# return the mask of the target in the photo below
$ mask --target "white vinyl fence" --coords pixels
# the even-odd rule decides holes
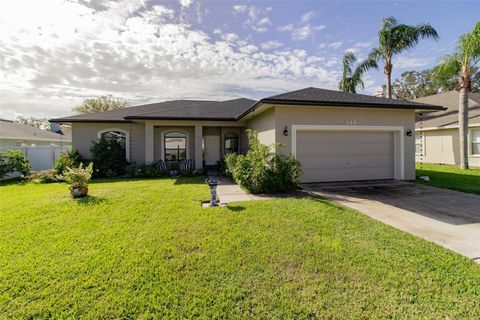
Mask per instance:
[[[56,161],[60,156],[62,154],[68,151],[72,147],[68,146],[63,146],[63,150],[58,146],[38,146],[32,147],[30,146],[24,147],[8,146],[0,147],[0,151],[13,150],[20,150],[29,160],[30,165],[33,171],[37,171],[49,169],[53,168]]]

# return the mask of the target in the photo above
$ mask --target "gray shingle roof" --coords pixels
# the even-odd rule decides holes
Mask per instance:
[[[262,99],[258,101],[242,98],[225,101],[175,100],[126,108],[103,112],[52,119],[51,122],[126,122],[134,119],[205,120],[238,120],[263,103],[324,106],[345,107],[410,109],[443,110],[441,106],[430,105],[408,101],[383,98],[309,87],[305,89],[285,93]]]
[[[458,126],[459,91],[453,90],[413,100],[417,102],[437,104],[441,104],[449,108],[445,111],[441,111],[423,114],[421,117],[417,116],[416,128],[428,128],[452,126]],[[475,93],[469,93],[469,125],[476,124],[480,124],[480,95]]]
[[[232,100],[217,102],[208,102],[200,105],[196,104],[179,106],[170,108],[163,108],[160,110],[148,113],[138,114],[126,117],[126,119],[191,119],[234,120],[256,102],[253,100],[242,98]]]
[[[425,108],[431,110],[440,110],[442,109],[441,105],[431,105],[405,100],[398,100],[353,93],[309,87],[304,89],[289,92],[282,94],[276,95],[262,99],[261,102],[296,102],[294,103],[304,102],[307,104],[317,104],[337,106],[366,106],[392,108],[422,109]]]
[[[0,137],[5,138],[15,139],[40,140],[44,139],[47,140],[56,140],[60,141],[61,139],[65,140],[65,139],[69,140],[71,137],[63,137],[59,134],[50,131],[44,130],[15,122],[7,120],[0,119]]]

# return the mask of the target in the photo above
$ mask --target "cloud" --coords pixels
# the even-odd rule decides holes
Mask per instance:
[[[264,8],[260,8],[253,5],[249,6],[245,5],[235,5],[233,7],[234,13],[239,14],[247,14],[248,17],[244,24],[245,27],[258,33],[262,33],[268,31],[268,26],[272,24],[267,14],[273,9],[270,7]]]
[[[319,49],[323,49],[327,48],[336,49],[340,48],[343,44],[343,42],[341,41],[335,41],[337,42],[327,43],[329,44],[323,43],[322,43],[319,45],[318,46]]]
[[[400,57],[393,62],[394,68],[403,69],[409,69],[413,68],[424,67],[428,65],[431,61],[431,59],[427,58],[407,57]]]
[[[184,7],[188,7],[192,4],[193,0],[179,0],[180,5]]]
[[[278,41],[268,41],[260,44],[261,49],[263,50],[267,50],[276,49],[282,47],[284,44]]]
[[[354,47],[361,48],[367,48],[372,46],[372,42],[368,41],[369,42],[361,42],[355,43]]]
[[[315,12],[311,11],[302,15],[302,16],[299,22],[295,24],[289,24],[281,26],[276,29],[281,32],[291,32],[291,39],[296,41],[305,40],[310,38],[318,31],[325,29],[327,27],[324,25],[313,25],[309,23],[311,19],[315,16]]]
[[[306,23],[312,19],[316,14],[314,11],[310,11],[302,15],[300,23]]]
[[[6,4],[0,13],[0,92],[2,98],[1,117],[14,118],[19,115],[43,117],[53,117],[71,114],[71,108],[86,98],[107,94],[123,98],[132,105],[174,99],[226,99],[241,95],[255,98],[271,92],[279,92],[309,86],[335,88],[339,77],[338,70],[329,67],[323,58],[310,54],[304,50],[280,49],[273,52],[264,52],[248,39],[241,39],[234,33],[223,33],[219,30],[212,36],[180,21],[179,12],[173,12],[169,7],[158,5],[149,7],[142,1],[119,3],[105,2],[105,7],[93,8],[84,4],[65,1],[30,2],[25,3],[20,0]],[[272,41],[268,46],[280,48],[281,44]]]

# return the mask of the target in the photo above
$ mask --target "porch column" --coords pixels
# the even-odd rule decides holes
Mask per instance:
[[[146,164],[154,162],[154,125],[145,120],[145,160]]]
[[[203,168],[203,152],[202,147],[203,131],[203,127],[200,125],[196,125],[195,128],[195,169],[200,170]]]

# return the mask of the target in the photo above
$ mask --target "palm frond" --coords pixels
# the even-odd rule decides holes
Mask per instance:
[[[454,76],[459,74],[461,70],[462,60],[462,56],[457,53],[444,57],[440,64],[433,68],[433,74],[434,78],[441,82],[444,79],[450,78]]]

